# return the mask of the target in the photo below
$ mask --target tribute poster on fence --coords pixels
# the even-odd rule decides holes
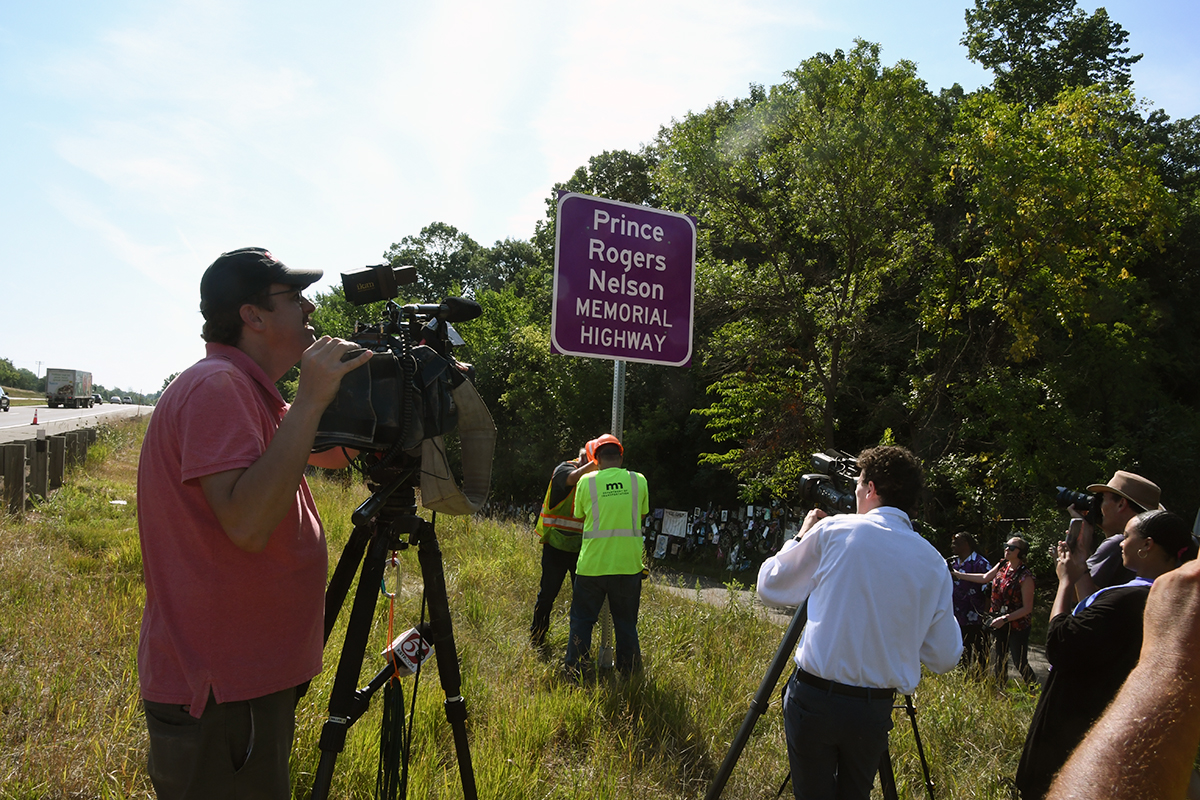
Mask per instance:
[[[664,509],[662,525],[662,532],[667,535],[683,538],[687,536],[688,532],[688,515],[686,511],[680,511],[668,509]]]

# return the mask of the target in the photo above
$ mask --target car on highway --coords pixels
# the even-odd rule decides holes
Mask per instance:
[[[121,396],[114,395],[110,397],[110,403],[115,404],[122,404]]]
[[[97,393],[92,395],[94,404],[99,405],[103,404],[103,399],[101,395]]]
[[[0,387],[0,410],[7,413],[10,409],[10,399],[2,387]]]
[[[133,404],[133,400],[129,396],[125,396],[121,401],[125,404]]]

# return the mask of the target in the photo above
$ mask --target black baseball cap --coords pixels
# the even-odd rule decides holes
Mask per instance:
[[[322,277],[324,271],[317,269],[293,269],[280,262],[266,248],[248,247],[223,253],[206,269],[201,281],[201,313],[207,316],[211,311],[239,307],[252,297],[275,283],[290,285],[302,288],[310,285]]]

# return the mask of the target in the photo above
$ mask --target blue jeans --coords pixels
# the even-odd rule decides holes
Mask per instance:
[[[628,673],[641,667],[641,658],[637,627],[642,579],[641,573],[630,575],[589,576],[576,574],[570,611],[570,636],[566,652],[565,663],[568,669],[590,669],[592,630],[598,618],[606,596],[612,617],[615,646],[615,665],[618,670]]]
[[[573,585],[576,575],[576,565],[579,553],[564,551],[545,543],[542,547],[541,566],[541,579],[530,630],[531,643],[536,647],[544,645],[554,603],[564,580],[569,571]]]
[[[784,722],[794,795],[797,800],[867,800],[888,742],[888,734],[892,726],[893,699],[865,699],[830,693],[793,678],[788,682],[784,702]]]

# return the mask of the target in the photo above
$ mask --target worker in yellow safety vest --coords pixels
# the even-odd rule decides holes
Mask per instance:
[[[544,651],[553,606],[565,577],[569,571],[573,583],[576,576],[576,564],[581,545],[583,520],[574,516],[574,499],[577,483],[583,476],[598,469],[598,465],[587,459],[586,447],[581,449],[576,460],[562,462],[555,468],[548,486],[536,527],[542,542],[541,565],[541,579],[530,629],[530,640],[534,648]]]
[[[643,575],[641,519],[649,510],[647,479],[639,473],[623,469],[623,447],[614,435],[606,434],[588,444],[599,470],[580,479],[575,491],[574,516],[583,518],[583,537],[577,567],[570,613],[570,634],[565,659],[568,674],[574,676],[590,673],[592,631],[606,597],[612,614],[616,669],[626,674],[641,668],[641,657],[637,629],[637,620]]]

